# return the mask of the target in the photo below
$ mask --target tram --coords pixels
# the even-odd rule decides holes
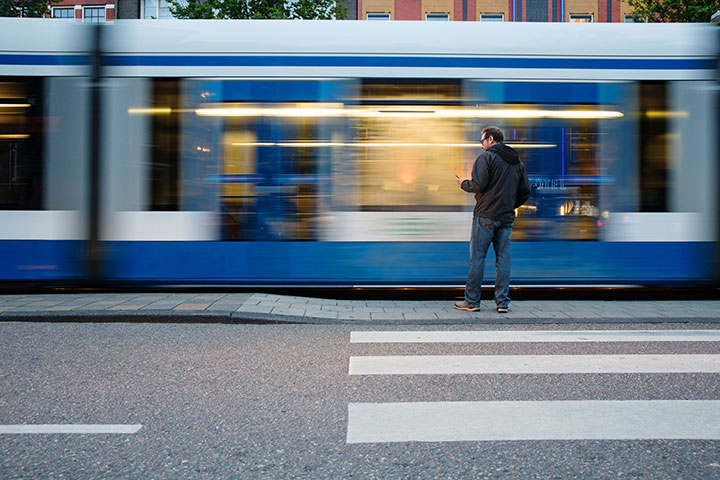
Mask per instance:
[[[498,125],[527,166],[533,190],[529,202],[517,210],[511,250],[513,285],[705,285],[717,282],[719,208],[717,67],[719,31],[711,25],[328,21],[121,21],[98,27],[47,19],[0,19],[0,282],[211,285],[456,286],[466,281],[473,198],[459,189],[454,176],[469,176],[484,126]],[[486,279],[494,279],[490,257]]]

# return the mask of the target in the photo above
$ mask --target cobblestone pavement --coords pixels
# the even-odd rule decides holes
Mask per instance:
[[[340,300],[259,293],[230,294],[154,293],[81,293],[74,294],[0,295],[0,320],[91,321],[221,322],[230,323],[356,323],[401,324],[424,323],[436,324],[451,323],[534,323],[599,322],[687,322],[694,321],[711,322],[720,321],[720,301],[564,301],[560,300],[538,301],[514,301],[506,314],[496,313],[492,300],[484,302],[478,312],[455,311],[452,301],[390,301]]]

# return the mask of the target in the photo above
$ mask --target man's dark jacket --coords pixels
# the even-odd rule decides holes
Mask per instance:
[[[476,203],[473,215],[494,220],[514,220],[514,209],[522,205],[528,200],[530,193],[530,185],[525,166],[516,151],[503,143],[499,143],[492,146],[478,156],[473,166],[472,179],[463,181],[461,187],[464,191],[475,194]]]

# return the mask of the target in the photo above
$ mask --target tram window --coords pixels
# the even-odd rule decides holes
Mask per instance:
[[[467,144],[463,119],[440,115],[443,110],[452,111],[462,104],[461,85],[456,83],[392,81],[367,81],[363,83],[360,98],[361,108],[370,113],[354,121],[351,136],[357,144],[353,151],[359,170],[358,175],[359,197],[355,202],[361,211],[464,210],[468,202],[468,196],[457,187],[454,174],[468,175],[471,162],[477,152]]]
[[[152,87],[152,108],[170,109],[168,114],[152,115],[152,125],[150,179],[150,210],[157,211],[179,211],[178,183],[179,175],[179,117],[178,113],[180,101],[180,82],[175,79],[154,79]]]
[[[640,107],[641,111],[640,134],[640,210],[644,212],[667,212],[668,169],[669,165],[669,140],[668,117],[662,113],[668,111],[667,92],[667,85],[663,82],[645,82],[640,84]]]
[[[38,78],[20,79],[15,78],[11,79],[0,79],[0,210],[38,210],[42,208],[43,122],[40,94],[42,90],[42,80]]]
[[[365,113],[354,120],[352,137],[358,146],[355,151],[358,174],[350,182],[356,182],[357,190],[340,188],[340,192],[353,192],[355,208],[360,211],[470,211],[474,199],[458,188],[452,173],[468,177],[475,159],[482,150],[479,142],[482,128],[497,124],[506,132],[505,142],[516,149],[527,166],[533,189],[530,201],[517,211],[516,236],[522,240],[596,240],[598,235],[599,185],[604,181],[599,171],[600,115],[593,115],[593,111],[607,108],[598,104],[594,85],[564,85],[577,98],[582,97],[587,100],[568,103],[547,103],[556,97],[557,85],[543,85],[471,84],[464,93],[462,85],[442,82],[400,82],[393,80],[386,83],[366,81],[362,87],[361,107]],[[544,118],[533,114],[535,110],[542,111],[568,112],[568,118]],[[498,111],[498,118],[478,117],[471,114],[480,107]],[[521,95],[542,100],[538,103],[514,102],[510,98]],[[528,111],[528,117],[516,115]]]
[[[589,119],[558,122],[525,119],[513,121],[514,128],[508,129],[505,142],[516,149],[526,164],[532,187],[531,199],[517,211],[516,227],[513,233],[518,240],[595,240],[597,236],[597,220],[599,215],[598,160],[599,131],[596,121]],[[534,104],[532,108],[549,108]]]
[[[264,241],[283,240],[307,241],[318,239],[320,215],[329,201],[326,187],[329,176],[322,171],[329,169],[329,156],[334,143],[343,143],[333,137],[335,120],[322,117],[266,117],[229,117],[224,121],[222,139],[223,151],[221,163],[221,175],[224,180],[220,187],[222,236],[223,240],[260,240]],[[294,104],[253,104],[253,108],[273,110],[294,109]],[[243,103],[232,104],[242,109]]]

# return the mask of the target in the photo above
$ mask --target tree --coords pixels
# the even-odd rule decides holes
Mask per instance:
[[[61,1],[59,0],[0,0],[0,17],[42,17],[45,13],[49,13],[49,4]]]
[[[343,19],[347,17],[347,9],[335,0],[169,0],[171,13],[178,18],[195,19],[334,19]]]
[[[633,22],[644,22],[644,21],[661,23],[672,22],[677,22],[681,23],[688,22],[706,23],[709,22],[713,14],[720,9],[720,0],[626,0],[631,9],[630,13],[633,17]]]

